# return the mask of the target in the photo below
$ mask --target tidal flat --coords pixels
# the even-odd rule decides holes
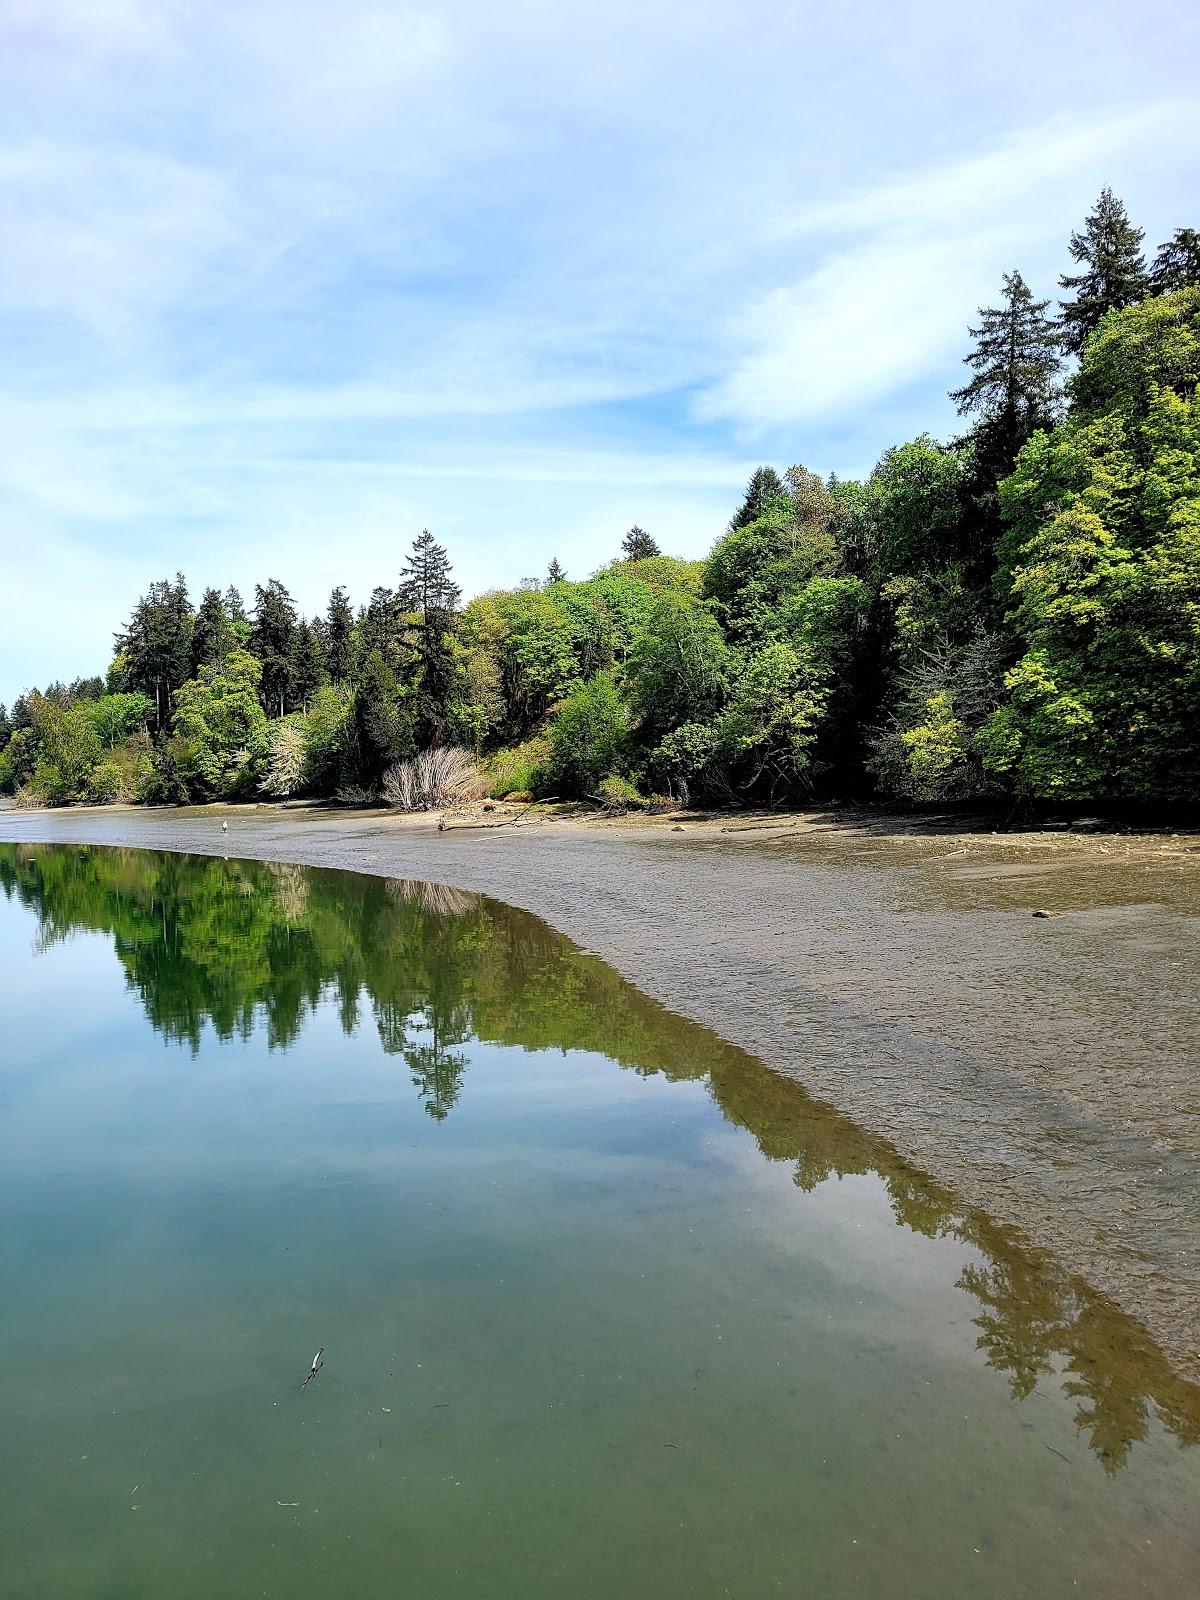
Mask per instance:
[[[337,867],[476,890],[535,914],[681,1017],[700,1024],[798,1084],[972,1210],[1042,1251],[1146,1328],[1179,1374],[1200,1378],[1200,1082],[1200,838],[1195,834],[1054,830],[999,832],[958,817],[925,822],[853,813],[596,822],[571,817],[438,831],[437,820],[313,809],[208,807],[185,810],[0,811],[0,838],[94,842]]]

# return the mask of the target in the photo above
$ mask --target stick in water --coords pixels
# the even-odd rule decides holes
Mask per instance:
[[[309,1384],[316,1375],[322,1363],[323,1347],[320,1347],[316,1353],[312,1361],[311,1367],[301,1386],[302,1390]]]

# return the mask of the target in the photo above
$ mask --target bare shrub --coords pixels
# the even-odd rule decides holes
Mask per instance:
[[[391,808],[410,812],[438,808],[484,798],[488,791],[488,781],[481,775],[473,754],[459,747],[449,746],[424,751],[391,767],[383,777],[382,790],[384,802]]]
[[[340,804],[353,807],[369,807],[377,804],[377,795],[371,790],[363,786],[354,784],[345,784],[337,788],[335,797]]]

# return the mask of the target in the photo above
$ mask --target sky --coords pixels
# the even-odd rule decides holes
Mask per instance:
[[[281,579],[310,613],[340,581],[356,603],[395,577],[413,537],[427,525],[448,548],[467,594],[541,574],[553,555],[576,577],[611,558],[635,521],[672,553],[699,557],[712,546],[759,462],[861,476],[887,446],[925,431],[949,438],[969,324],[1014,266],[1045,296],[1068,265],[1067,241],[1107,182],[1155,247],[1178,226],[1200,226],[1200,9],[1181,0],[996,0],[861,0],[853,7],[744,0],[516,0],[419,5],[299,0],[0,0],[0,616],[0,701],[28,686],[105,669],[116,629],[150,581],[183,569],[193,591]]]

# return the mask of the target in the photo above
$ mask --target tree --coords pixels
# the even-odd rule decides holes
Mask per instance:
[[[219,664],[202,666],[197,678],[180,687],[173,722],[174,736],[167,746],[173,782],[179,782],[191,799],[236,798],[253,793],[269,757],[268,724],[258,696],[263,668],[256,657],[236,647]]]
[[[547,571],[547,583],[553,584],[565,581],[568,576],[556,557],[551,559]]]
[[[613,771],[625,747],[629,715],[610,673],[602,673],[572,692],[563,702],[550,726],[551,751],[546,770],[548,780],[557,791],[583,795],[592,794],[603,778]]]
[[[224,608],[230,623],[248,623],[249,619],[240,592],[236,586],[231,585],[227,588],[224,598]]]
[[[453,579],[447,551],[435,541],[427,528],[415,541],[402,569],[400,594],[403,605],[418,616],[411,625],[416,635],[416,654],[413,708],[418,741],[423,744],[440,744],[444,737],[448,705],[454,690],[456,661],[453,638],[456,612],[462,592]]]
[[[262,665],[260,692],[264,708],[269,715],[282,716],[295,702],[295,657],[297,622],[296,608],[289,592],[278,579],[270,579],[266,586],[255,585],[255,613],[249,648]]]
[[[168,720],[175,693],[191,674],[192,619],[185,578],[178,572],[173,583],[166,580],[153,584],[137,604],[126,628],[115,636],[118,652],[123,659],[121,688],[146,693],[154,701],[156,726],[161,729]]]
[[[727,529],[731,532],[762,518],[778,503],[786,500],[787,491],[778,473],[771,466],[762,466],[755,470],[750,479],[741,504],[731,519]]]
[[[1052,419],[1060,361],[1056,324],[1045,315],[1050,301],[1035,299],[1018,270],[1003,276],[1003,306],[980,308],[980,324],[968,330],[976,348],[963,360],[973,370],[969,383],[950,394],[960,415],[981,413],[981,431],[986,434],[1000,475],[1007,474],[1022,444],[1038,427],[1048,425]]]
[[[346,589],[340,585],[331,592],[326,613],[325,632],[325,644],[329,674],[334,683],[350,681],[353,665],[353,616]]]
[[[1194,712],[1200,690],[1200,288],[1134,305],[1109,318],[1090,343],[1071,387],[1077,403],[1072,414],[1051,436],[1040,432],[1026,445],[1001,491],[1011,530],[1005,563],[1011,622],[1025,647],[1005,678],[1007,697],[980,735],[987,764],[1033,798],[1077,801],[1102,796],[1115,800],[1190,803],[1200,800],[1200,728]]]
[[[661,551],[654,538],[638,525],[633,525],[622,540],[622,549],[625,561],[637,561],[660,555]]]
[[[1192,228],[1177,229],[1170,240],[1159,248],[1150,272],[1150,287],[1155,296],[1172,293],[1182,289],[1200,286],[1200,234]]]
[[[195,676],[201,666],[217,664],[227,654],[234,641],[225,602],[215,588],[209,587],[205,592],[193,624],[191,646],[191,675]]]
[[[301,620],[296,629],[293,640],[291,671],[291,683],[294,700],[299,707],[306,710],[313,693],[327,678],[325,647],[316,624]]]
[[[1132,226],[1122,202],[1105,186],[1082,231],[1072,233],[1069,248],[1073,260],[1085,269],[1079,273],[1060,276],[1059,283],[1063,289],[1075,291],[1075,299],[1060,301],[1061,314],[1059,321],[1063,346],[1070,354],[1081,355],[1089,338],[1107,314],[1140,301],[1147,294],[1148,282],[1141,247],[1145,232]]]

